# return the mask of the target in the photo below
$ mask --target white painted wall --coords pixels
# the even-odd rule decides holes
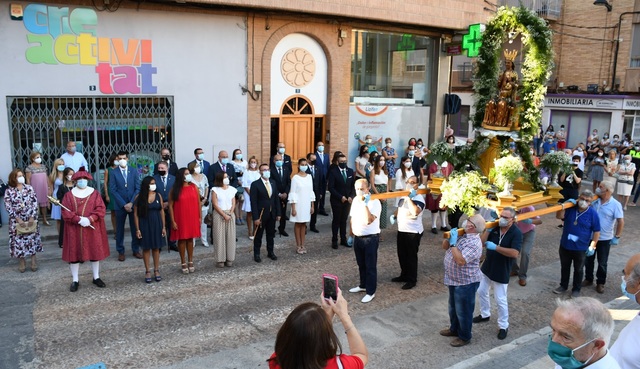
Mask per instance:
[[[290,96],[300,94],[306,96],[312,103],[314,107],[314,114],[318,115],[322,115],[326,114],[327,95],[327,62],[325,53],[321,46],[312,38],[303,34],[294,33],[286,36],[278,43],[273,52],[271,62],[271,95],[270,110],[272,115],[279,115],[282,105]],[[292,48],[302,48],[308,51],[314,58],[316,67],[316,71],[313,80],[305,86],[299,88],[300,92],[296,93],[296,87],[293,87],[286,82],[282,76],[281,71],[281,63],[284,55]]]
[[[198,146],[204,149],[208,160],[214,161],[220,148],[230,150],[237,147],[247,150],[247,95],[242,95],[238,84],[246,85],[246,33],[243,18],[239,17],[174,12],[138,11],[121,8],[114,13],[98,12],[97,37],[132,39],[148,39],[152,41],[152,65],[157,68],[157,74],[153,78],[153,84],[158,87],[156,95],[174,96],[174,153],[178,164],[184,165],[193,159],[193,149]],[[23,22],[10,20],[8,5],[0,7],[0,31],[3,41],[3,55],[0,59],[0,70],[4,71],[0,86],[0,156],[7,158],[11,155],[6,96],[83,96],[102,95],[100,91],[90,91],[88,86],[98,86],[98,80],[94,65],[61,65],[31,64],[26,60],[25,52],[29,47],[27,40],[28,31]],[[11,169],[6,160],[0,166],[0,176],[6,178]]]

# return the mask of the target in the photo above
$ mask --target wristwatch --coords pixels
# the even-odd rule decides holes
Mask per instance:
[[[451,247],[450,248],[456,247],[456,245],[454,244],[449,246]]]

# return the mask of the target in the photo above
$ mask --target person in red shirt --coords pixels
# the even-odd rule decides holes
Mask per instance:
[[[310,302],[301,304],[292,311],[278,332],[275,344],[275,351],[267,361],[270,369],[322,368],[327,369],[363,369],[368,361],[368,351],[348,312],[348,304],[342,295],[342,291],[338,289],[338,296],[336,302],[331,299],[325,300],[321,294],[321,305]],[[333,329],[332,320],[334,315],[338,316],[345,330],[351,355],[343,354],[341,345]]]

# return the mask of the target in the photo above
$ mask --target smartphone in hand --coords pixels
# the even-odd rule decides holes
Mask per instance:
[[[323,295],[325,300],[333,299],[333,301],[337,301],[338,287],[338,277],[334,275],[325,273],[323,276]]]

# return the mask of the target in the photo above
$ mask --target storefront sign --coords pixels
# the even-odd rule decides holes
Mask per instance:
[[[567,97],[561,96],[550,96],[545,99],[545,107],[560,107],[573,108],[596,109],[622,109],[622,99],[608,99],[568,96]]]
[[[92,8],[76,8],[70,11],[69,7],[58,7],[39,4],[28,4],[24,11],[23,24],[28,33],[27,38],[29,46],[25,53],[27,61],[33,64],[74,65],[95,66],[100,92],[104,94],[157,94],[157,87],[153,85],[153,77],[158,71],[152,64],[152,40],[97,37],[98,15]]]
[[[624,109],[627,110],[640,110],[640,100],[630,99],[625,99],[624,102]]]

